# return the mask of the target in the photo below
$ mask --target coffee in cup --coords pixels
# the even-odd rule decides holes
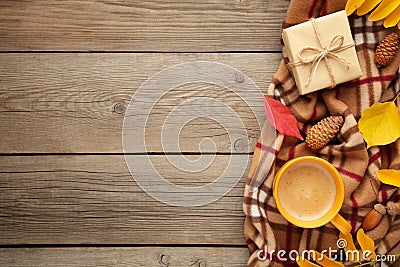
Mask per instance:
[[[336,188],[335,181],[327,170],[317,165],[309,163],[300,163],[288,169],[282,175],[278,189],[278,193],[282,207],[285,210],[295,218],[304,221],[313,221],[325,215],[333,206],[336,196]]]
[[[320,158],[311,156],[305,156],[299,157],[289,161],[281,167],[276,175],[273,187],[273,194],[279,211],[289,222],[300,227],[307,228],[316,228],[331,222],[344,234],[350,233],[351,225],[338,214],[344,199],[344,187],[342,179],[335,167],[328,162]]]

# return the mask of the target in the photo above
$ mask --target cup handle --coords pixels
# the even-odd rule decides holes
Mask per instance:
[[[337,214],[331,221],[331,222],[342,234],[346,235],[350,232],[352,228],[350,224],[339,214]]]

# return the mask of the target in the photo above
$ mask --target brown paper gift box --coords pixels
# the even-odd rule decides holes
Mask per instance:
[[[282,35],[289,62],[288,66],[292,72],[301,95],[306,94],[325,88],[332,88],[337,84],[356,79],[362,76],[362,72],[360,67],[347,17],[345,10],[315,19],[284,29]]]

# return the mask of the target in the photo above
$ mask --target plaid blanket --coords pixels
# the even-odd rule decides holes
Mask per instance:
[[[300,156],[313,155],[326,159],[334,165],[342,176],[345,187],[345,198],[340,214],[351,224],[353,235],[360,228],[364,217],[378,202],[385,204],[389,201],[400,202],[400,189],[380,183],[376,176],[376,171],[384,168],[400,170],[400,139],[390,145],[367,148],[359,131],[357,124],[363,110],[375,103],[392,100],[400,90],[399,74],[400,52],[390,65],[380,70],[374,65],[374,51],[377,44],[389,33],[397,30],[397,28],[384,29],[381,22],[375,23],[369,22],[366,16],[351,15],[349,19],[358,55],[364,76],[357,80],[338,85],[333,89],[324,90],[303,96],[299,95],[293,78],[285,64],[287,60],[285,50],[283,46],[283,58],[270,86],[268,95],[285,103],[297,119],[299,128],[303,136],[319,120],[330,115],[343,115],[345,122],[334,141],[316,153],[307,148],[304,141],[279,134],[276,140],[277,148],[271,149],[269,141],[262,136],[258,140],[244,194],[243,207],[246,216],[244,230],[250,254],[247,266],[298,266],[294,261],[281,261],[275,252],[282,250],[288,252],[295,250],[301,253],[304,249],[313,249],[317,251],[337,247],[339,231],[329,224],[316,229],[302,229],[287,222],[278,211],[272,193],[272,186],[275,172],[287,161]],[[283,27],[291,26],[305,21],[312,17],[317,17],[344,9],[346,1],[308,0],[291,0]],[[400,254],[400,217],[392,218],[386,214],[377,227],[366,233],[375,240],[377,254]],[[273,165],[269,173],[261,173],[266,179],[259,189],[251,192],[249,185],[257,169],[263,170],[262,165],[267,164],[265,156],[272,152]],[[400,256],[396,261],[389,263],[390,266],[400,266]],[[259,260],[260,255],[267,256],[265,260]],[[355,265],[346,261],[345,265]]]

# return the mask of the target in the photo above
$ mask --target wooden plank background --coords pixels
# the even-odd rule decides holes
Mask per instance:
[[[0,125],[5,131],[0,131],[0,153],[122,153],[121,135],[125,110],[135,92],[146,79],[165,68],[180,63],[204,60],[223,63],[238,69],[253,80],[263,92],[267,92],[267,86],[279,62],[280,54],[276,53],[205,53],[171,54],[159,53],[155,54],[131,53],[61,53],[8,53],[0,55],[0,111],[3,115]],[[160,141],[160,127],[173,106],[180,104],[183,98],[207,96],[223,101],[240,113],[243,121],[251,136],[252,147],[235,152],[251,152],[259,132],[255,118],[250,117],[245,109],[246,104],[235,94],[208,84],[196,85],[186,85],[167,94],[154,109],[153,113],[160,113],[165,115],[153,117],[148,123],[148,152],[172,152],[163,150]],[[231,152],[231,145],[225,131],[211,121],[196,120],[180,135],[181,149],[186,152],[198,152],[199,141],[205,137],[213,139],[217,145],[218,152]],[[261,97],[259,105],[263,105]],[[231,79],[235,79],[234,72]]]
[[[241,200],[244,188],[245,178],[219,201],[203,206],[190,208],[174,207],[155,200],[140,189],[128,171],[123,155],[66,155],[48,156],[7,156],[1,158],[0,189],[0,209],[2,213],[0,220],[1,245],[14,244],[125,244],[169,244],[173,240],[174,244],[245,245],[243,234],[243,225],[244,219]],[[203,172],[190,174],[172,167],[162,154],[151,158],[156,168],[170,182],[183,186],[199,186],[210,182],[221,174],[226,167],[230,155],[218,155],[213,164]],[[244,164],[248,155],[231,155],[243,159]]]
[[[63,1],[52,0],[24,1],[2,0],[0,4],[0,51],[94,51],[179,52],[252,51],[275,51],[280,50],[280,28],[289,0],[237,0],[225,1],[205,0],[199,1],[195,0],[179,1],[165,0],[141,1],[97,1],[85,0]]]
[[[244,267],[246,263],[248,255],[247,248],[205,247],[139,247],[129,248],[125,247],[77,248],[24,248],[20,249],[0,248],[0,264],[3,266],[18,266],[22,267],[35,266],[47,266],[51,267],[58,266],[97,266],[95,267],[124,266],[128,267],[137,266],[191,266],[195,267],[216,266]]]
[[[280,29],[289,0],[252,0],[122,1],[88,0],[58,1],[54,0],[20,1],[4,0],[0,4],[0,266],[244,266],[249,255],[243,233],[242,195],[247,172],[238,177],[239,183],[225,196],[211,204],[194,208],[173,207],[153,199],[138,186],[127,169],[122,148],[122,125],[127,105],[141,84],[154,74],[175,64],[198,61],[212,61],[227,64],[242,72],[255,82],[262,92],[266,92],[270,81],[280,61]],[[249,169],[249,162],[259,131],[254,118],[241,100],[234,94],[212,85],[192,84],[171,91],[155,108],[153,120],[148,122],[147,150],[131,155],[139,159],[149,152],[152,162],[165,178],[178,185],[197,186],[211,182],[225,169],[231,157],[243,159],[243,166],[237,166],[237,171]],[[182,130],[179,141],[181,150],[190,159],[200,158],[199,143],[203,138],[210,138],[215,142],[218,154],[210,167],[199,173],[190,173],[174,168],[166,158],[166,154],[177,152],[163,150],[160,140],[160,125],[173,107],[181,102],[184,97],[210,96],[231,106],[244,122],[250,138],[250,146],[232,145],[224,128],[208,119],[194,120]],[[240,144],[241,136],[233,142]]]

